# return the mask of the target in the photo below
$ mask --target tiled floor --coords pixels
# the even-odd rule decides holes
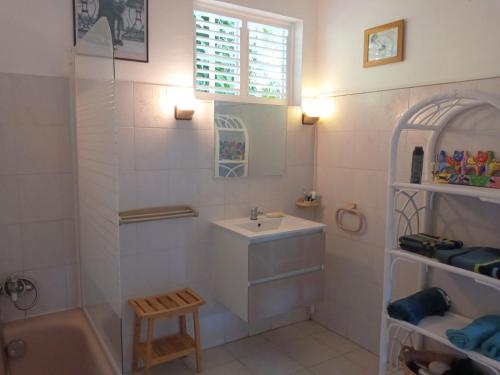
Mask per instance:
[[[311,321],[306,321],[247,338],[218,347],[204,351],[204,375],[287,375],[291,374],[300,375],[371,375],[377,373],[378,357],[342,337]],[[193,356],[185,359],[159,366],[153,371],[153,375],[191,375],[196,374]]]

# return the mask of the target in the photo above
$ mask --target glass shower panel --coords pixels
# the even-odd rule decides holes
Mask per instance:
[[[114,89],[114,64],[112,39],[107,21],[102,17],[76,46],[74,53],[74,78],[79,207],[81,280],[82,306],[94,327],[96,333],[112,358],[116,367],[121,370],[122,363],[121,340],[121,307],[118,198],[118,166],[117,131],[115,120]]]

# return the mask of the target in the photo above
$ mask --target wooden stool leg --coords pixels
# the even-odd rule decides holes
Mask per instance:
[[[186,317],[185,315],[181,315],[180,317],[179,315],[179,321],[180,331],[182,334],[186,334],[187,332],[187,328]]]
[[[134,322],[134,328],[133,349],[133,358],[132,367],[133,371],[137,371],[139,368],[139,349],[141,330],[141,321],[140,317],[136,314],[135,313]]]
[[[203,368],[202,363],[202,356],[200,338],[199,312],[197,308],[193,313],[194,329],[195,342],[196,354],[196,360],[197,372],[201,372]]]
[[[146,353],[145,364],[145,375],[151,375],[152,360],[153,342],[153,337],[154,319],[148,319],[147,324],[148,324],[147,329]]]

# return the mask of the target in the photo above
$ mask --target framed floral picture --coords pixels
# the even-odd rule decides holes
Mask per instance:
[[[105,17],[109,23],[115,51],[115,58],[125,60],[143,62],[148,62],[148,0],[73,0],[74,38],[74,44],[84,36],[101,17]]]
[[[393,22],[365,30],[364,35],[364,60],[363,65],[365,68],[402,61],[404,57],[404,20],[400,20]]]

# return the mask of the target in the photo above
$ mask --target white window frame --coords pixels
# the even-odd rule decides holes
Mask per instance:
[[[232,101],[237,102],[270,104],[283,105],[292,105],[295,95],[295,84],[294,80],[296,56],[295,57],[296,34],[296,24],[299,20],[293,18],[222,2],[213,0],[198,0],[194,2],[194,11],[203,11],[229,17],[236,18],[242,21],[242,26],[240,34],[240,95],[232,95],[209,93],[195,91],[196,98],[202,100]],[[248,22],[254,22],[277,27],[288,29],[287,50],[286,98],[281,100],[277,99],[256,97],[249,95],[249,37]],[[195,27],[193,24],[193,84],[196,88],[196,34]]]

